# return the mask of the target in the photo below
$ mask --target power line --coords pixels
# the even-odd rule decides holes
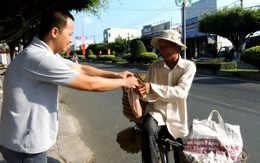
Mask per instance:
[[[124,26],[129,27],[134,27],[138,25],[143,24],[148,21],[150,21],[156,17],[160,16],[161,15],[160,13],[168,11],[173,11],[172,8],[175,7],[175,3],[174,2],[170,2],[172,3],[167,4],[151,13],[147,15],[132,22]]]

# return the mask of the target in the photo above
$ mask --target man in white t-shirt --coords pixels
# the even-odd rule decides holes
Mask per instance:
[[[39,35],[33,39],[32,43],[21,52],[11,63],[6,72],[3,87],[3,100],[0,127],[0,150],[5,160],[9,163],[47,163],[47,151],[56,141],[58,129],[58,86],[62,86],[80,90],[100,92],[114,89],[120,87],[134,88],[138,83],[137,79],[133,77],[133,74],[127,71],[118,73],[99,69],[90,66],[77,64],[69,60],[64,59],[57,53],[66,51],[71,43],[74,26],[74,17],[67,11],[49,11],[42,17],[39,29]]]
[[[146,108],[146,115],[145,115],[142,127],[142,154],[143,162],[148,163],[155,163],[159,162],[158,146],[156,140],[160,132],[165,130],[168,135],[175,139],[184,137],[188,135],[187,108],[186,100],[196,71],[196,67],[194,63],[190,61],[182,59],[179,52],[187,47],[182,43],[180,34],[174,30],[164,30],[159,37],[154,37],[151,41],[152,46],[159,49],[162,58],[151,64],[146,75],[145,83],[139,85],[135,92],[145,100],[149,102]],[[178,162],[177,152],[175,154],[175,161]]]

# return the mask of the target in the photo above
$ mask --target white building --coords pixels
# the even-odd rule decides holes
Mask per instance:
[[[137,38],[140,38],[141,36],[141,30],[135,29],[118,28],[108,28],[104,30],[103,35],[104,39],[104,43],[107,43],[114,42],[119,39],[123,39],[130,40]]]

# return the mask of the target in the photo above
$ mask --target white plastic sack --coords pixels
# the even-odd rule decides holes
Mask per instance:
[[[136,118],[140,118],[142,115],[142,109],[139,98],[139,95],[136,94],[133,89],[129,89],[128,92],[128,97],[131,108],[133,114]]]
[[[224,122],[218,111],[214,110],[210,113],[209,118],[201,121],[194,119],[193,121],[190,135],[188,137],[184,150],[184,154],[188,157],[192,157],[195,159],[194,162],[205,163],[228,163],[237,161],[242,159],[243,142],[241,134],[239,125],[232,125]],[[212,117],[215,112],[219,121],[219,124],[212,120]]]

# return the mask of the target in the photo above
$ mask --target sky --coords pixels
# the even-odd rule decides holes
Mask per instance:
[[[173,24],[181,23],[181,7],[176,5],[175,0],[110,0],[108,4],[108,8],[104,11],[100,10],[99,14],[99,18],[95,16],[88,13],[78,13],[72,12],[75,19],[75,27],[73,37],[74,40],[77,40],[74,38],[85,36],[85,39],[90,41],[95,41],[95,43],[99,43],[103,42],[103,31],[108,28],[125,28],[142,29],[146,25],[154,25],[169,21]],[[217,0],[218,6],[225,6],[231,4],[238,3],[242,2],[239,0]],[[260,5],[260,0],[243,0],[243,7],[255,6]],[[193,3],[199,0],[192,0],[192,4]]]

